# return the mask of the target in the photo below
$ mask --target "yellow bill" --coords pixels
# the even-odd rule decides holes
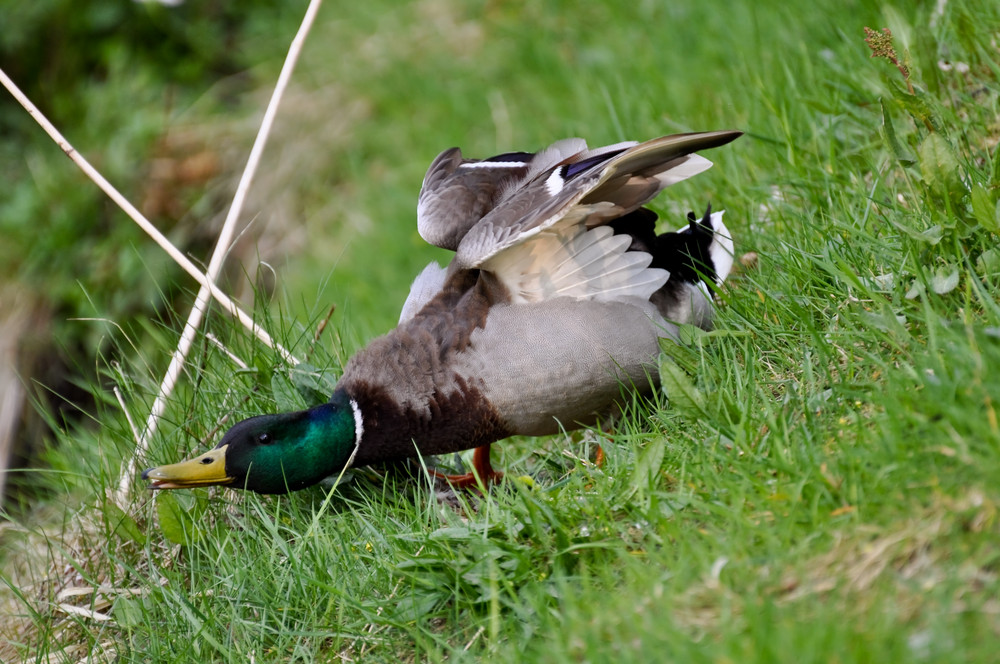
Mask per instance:
[[[141,478],[151,481],[150,489],[176,489],[215,485],[224,485],[232,483],[235,478],[230,476],[226,473],[225,453],[228,445],[223,445],[193,459],[173,464],[150,468],[143,471]]]

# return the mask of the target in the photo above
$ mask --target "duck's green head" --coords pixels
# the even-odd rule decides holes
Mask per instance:
[[[173,489],[215,485],[223,485],[269,494],[279,494],[308,487],[344,469],[361,439],[363,428],[361,413],[356,402],[338,389],[329,402],[304,411],[283,414],[258,416],[239,422],[226,433],[216,448],[195,458],[175,464],[151,468],[142,472],[142,478],[150,480],[152,489]]]

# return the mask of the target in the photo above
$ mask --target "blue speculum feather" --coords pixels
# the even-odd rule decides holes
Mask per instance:
[[[598,164],[605,162],[624,152],[627,148],[622,149],[605,153],[586,159],[565,166],[562,174],[564,179],[568,180]]]

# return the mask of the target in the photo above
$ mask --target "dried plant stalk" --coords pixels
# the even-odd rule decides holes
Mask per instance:
[[[279,344],[273,341],[267,333],[254,322],[252,317],[241,309],[236,301],[215,285],[136,208],[87,161],[64,137],[0,68],[0,82],[25,109],[78,167],[183,269],[202,286],[209,289],[210,293],[229,313],[235,317],[263,343],[281,354],[287,361],[296,362],[295,358]]]

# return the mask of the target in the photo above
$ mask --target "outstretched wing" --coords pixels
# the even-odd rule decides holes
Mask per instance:
[[[667,283],[674,266],[654,261],[655,243],[646,249],[636,245],[628,227],[636,218],[621,219],[637,210],[667,186],[702,172],[712,164],[692,151],[721,145],[738,137],[740,132],[716,132],[665,137],[637,145],[631,144],[611,146],[572,155],[526,179],[516,188],[502,192],[493,209],[469,230],[459,243],[455,263],[463,269],[480,269],[493,273],[514,302],[529,302],[561,297],[601,300],[618,300],[631,297],[647,300]],[[620,229],[605,224],[620,219],[627,226]]]
[[[586,150],[586,143],[581,139],[565,139],[538,153],[520,152],[505,153],[482,160],[464,159],[459,148],[452,148],[443,152],[432,162],[425,176],[418,199],[417,216],[419,234],[430,244],[454,251],[467,232],[497,205],[508,192],[514,191],[541,172]]]
[[[481,161],[463,159],[460,148],[452,148],[441,153],[431,164],[425,176],[418,200],[417,213],[418,231],[425,241],[433,245],[454,251],[465,233],[494,206],[496,197],[508,184],[524,178],[534,155],[530,153],[512,153]]]
[[[665,187],[698,174],[711,166],[710,162],[693,152],[723,145],[742,135],[734,130],[666,136],[639,144],[623,144],[587,151],[557,150],[548,157],[562,157],[559,161],[543,167],[542,155],[551,152],[551,148],[533,158],[524,175],[516,181],[507,183],[482,218],[464,231],[458,243],[456,261],[462,268],[494,270],[490,262],[500,255],[546,231],[573,238],[577,233],[566,230],[574,227],[593,228],[635,210],[653,198]]]

